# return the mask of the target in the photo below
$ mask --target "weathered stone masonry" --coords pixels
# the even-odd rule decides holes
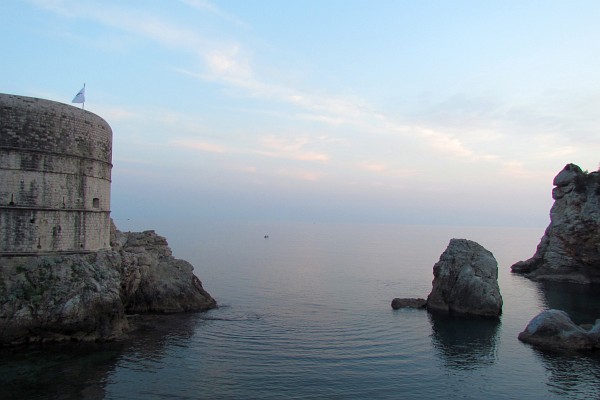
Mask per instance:
[[[89,252],[110,247],[110,198],[112,159],[112,130],[104,120],[93,113],[65,104],[41,99],[5,94],[0,94],[0,255],[8,255],[71,252]]]

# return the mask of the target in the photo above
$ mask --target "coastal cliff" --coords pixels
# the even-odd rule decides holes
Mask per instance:
[[[583,171],[577,165],[569,164],[553,179],[554,188],[552,192],[554,203],[550,212],[551,221],[537,247],[536,253],[530,259],[516,263],[511,268],[513,272],[523,274],[527,277],[536,280],[558,281],[580,283],[600,283],[600,171],[589,173]]]
[[[140,313],[165,313],[206,310],[216,307],[216,302],[204,289],[201,282],[193,273],[193,266],[186,261],[174,258],[166,240],[153,231],[137,232],[119,232],[112,224],[111,241],[112,248],[88,254],[6,257],[0,257],[0,344],[5,345],[33,342],[109,340],[119,338],[134,328],[127,319],[127,314]]]
[[[121,232],[115,229],[113,224],[113,231],[111,235],[111,242],[113,249],[118,252],[120,259],[116,266],[120,273],[120,295],[127,313],[166,313],[196,311],[202,311],[216,307],[216,301],[204,289],[200,280],[193,273],[193,266],[187,261],[174,258],[166,239],[153,231],[135,232]]]

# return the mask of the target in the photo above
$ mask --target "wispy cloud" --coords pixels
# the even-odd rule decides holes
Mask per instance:
[[[466,147],[464,143],[458,138],[444,132],[425,128],[418,129],[418,133],[424,138],[425,138],[430,147],[440,154],[462,159],[467,161],[492,160],[499,158],[497,156],[490,154],[478,154]]]
[[[185,28],[160,16],[153,15],[148,11],[142,12],[138,9],[128,9],[125,2],[118,6],[101,2],[96,3],[67,0],[28,0],[33,4],[39,7],[69,18],[80,18],[97,22],[103,25],[118,29],[173,49],[180,49],[194,52],[209,47],[212,43],[192,28]]]
[[[357,168],[371,172],[378,175],[396,177],[412,177],[417,176],[421,173],[419,170],[411,168],[399,168],[385,164],[381,163],[370,163],[367,162],[363,163],[358,163]]]
[[[502,173],[525,177],[528,161],[546,157],[575,157],[582,149],[579,143],[564,134],[569,130],[573,137],[581,137],[590,146],[596,146],[598,137],[589,137],[594,130],[600,131],[596,117],[577,118],[586,121],[577,134],[572,121],[553,117],[553,107],[508,107],[498,98],[469,97],[465,95],[452,96],[417,115],[395,115],[391,112],[382,112],[357,95],[332,93],[322,88],[307,87],[270,74],[268,62],[255,53],[244,37],[220,36],[162,15],[130,8],[126,2],[115,5],[69,0],[29,0],[32,4],[68,18],[82,18],[119,30],[110,37],[118,40],[127,35],[191,57],[169,67],[173,71],[191,78],[220,85],[239,96],[277,103],[290,120],[305,121],[337,129],[333,139],[350,144],[360,134],[362,144],[371,137],[393,138],[378,146],[394,145],[405,150],[407,160],[411,160],[415,149],[423,151],[426,156],[491,165]],[[252,154],[266,157],[331,164],[341,158],[339,150],[325,145],[314,137],[316,133],[305,131],[292,138],[279,135],[261,136],[233,147],[204,140],[186,139],[174,141],[173,145],[210,153]],[[188,117],[175,113],[162,112],[152,119],[162,118],[161,125],[177,131],[184,127],[186,138],[205,134],[204,128]],[[235,16],[227,13],[211,2],[203,0],[180,0],[178,5],[192,8],[194,12],[207,13],[228,22],[251,28]],[[415,170],[389,167],[393,163],[376,161],[368,164],[351,163],[355,168],[393,176],[408,176]],[[570,108],[593,116],[599,100],[593,96]],[[139,113],[106,109],[102,112],[117,121],[135,117]]]
[[[507,161],[502,163],[500,174],[512,178],[527,179],[536,178],[540,177],[540,173],[532,170],[525,167],[523,163],[518,161]]]
[[[222,145],[217,144],[203,141],[195,140],[175,140],[171,142],[174,146],[183,148],[188,149],[198,150],[203,152],[216,153],[227,153],[231,151],[228,148]]]
[[[388,170],[387,166],[383,164],[371,163],[363,163],[359,165],[359,168],[365,169],[365,170],[373,172],[383,172]]]
[[[138,110],[121,106],[113,106],[102,104],[94,107],[94,112],[99,114],[105,119],[109,121],[114,122],[130,120],[135,120],[146,116]]]
[[[51,2],[33,0],[36,5],[73,17],[80,16],[134,34],[171,49],[177,49],[200,57],[204,65],[201,71],[183,67],[171,67],[176,71],[196,78],[224,83],[245,91],[248,96],[263,98],[288,104],[298,109],[293,116],[337,126],[348,125],[373,133],[382,134],[409,135],[415,133],[415,129],[409,126],[399,125],[373,109],[358,97],[330,95],[326,93],[315,93],[260,78],[252,63],[250,56],[241,43],[208,38],[191,28],[186,28],[159,16],[135,12],[124,7],[108,7],[103,4],[97,4],[55,0]],[[457,138],[438,130],[434,131],[426,128],[417,130],[418,137],[428,143],[432,149],[460,158],[477,159],[489,159],[490,156],[478,156]],[[287,157],[300,160],[328,161],[331,157],[323,152],[307,151],[300,151],[301,142],[291,143],[283,143],[272,138],[265,138],[262,143],[268,148],[263,154],[278,157]],[[220,14],[218,8],[211,3],[205,1],[183,0],[186,5],[213,13]]]
[[[201,74],[203,79],[220,80],[248,89],[255,89],[260,86],[254,79],[252,69],[248,60],[245,60],[241,55],[241,48],[239,44],[234,44],[227,47],[213,50],[206,52],[203,56],[208,72],[207,74]]]
[[[326,162],[330,160],[330,155],[320,152],[307,150],[305,147],[309,144],[309,139],[305,138],[299,138],[291,140],[275,136],[266,136],[261,139],[261,142],[266,150],[259,151],[260,154],[266,155],[271,157],[284,158],[296,160]]]
[[[329,161],[330,157],[325,153],[309,150],[305,148],[310,142],[308,139],[297,139],[291,140],[274,136],[266,136],[260,139],[260,146],[255,147],[247,145],[240,147],[234,147],[207,141],[195,139],[176,139],[169,142],[173,146],[186,149],[212,153],[244,155],[243,154],[263,157],[284,159],[291,160],[323,163]]]
[[[235,24],[241,26],[248,26],[248,24],[244,22],[240,19],[230,14],[225,12],[221,9],[212,3],[204,0],[179,0],[184,4],[193,8],[200,11],[207,11],[227,21]]]
[[[183,3],[194,8],[201,10],[206,10],[216,14],[220,14],[220,10],[213,4],[207,1],[203,0],[179,0]]]

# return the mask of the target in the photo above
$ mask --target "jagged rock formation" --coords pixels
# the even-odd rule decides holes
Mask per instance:
[[[152,231],[137,233],[117,231],[113,226],[111,238],[112,249],[89,254],[19,257],[0,257],[0,344],[72,340],[108,340],[120,337],[131,328],[126,313],[153,312],[157,313],[207,310],[216,306],[215,300],[204,290],[200,281],[193,273],[193,268],[188,262],[174,258],[166,240]]]
[[[432,285],[432,290],[427,299],[427,307],[428,311],[492,317],[497,317],[501,314],[503,301],[500,292],[497,280],[498,276],[497,262],[492,253],[477,243],[466,239],[451,239],[449,245],[433,268],[434,278]]]
[[[585,173],[577,165],[569,164],[554,178],[553,183],[555,187],[552,192],[552,196],[555,201],[550,212],[551,221],[542,238],[533,257],[525,261],[520,261],[511,267],[512,271],[536,280],[549,280],[580,283],[600,282],[600,172]]]
[[[600,348],[600,320],[596,320],[596,323],[588,330],[574,323],[566,312],[552,309],[544,311],[539,314],[531,320],[524,331],[520,333],[518,337],[521,341],[546,349],[563,351],[576,350],[588,350]]]
[[[158,235],[153,231],[135,232],[124,233],[116,230],[113,242],[113,248],[119,252],[122,261],[117,266],[121,274],[121,296],[127,313],[200,311],[212,308],[216,305],[215,300],[204,290],[200,281],[193,273],[193,266],[187,261],[174,258],[165,238]]]

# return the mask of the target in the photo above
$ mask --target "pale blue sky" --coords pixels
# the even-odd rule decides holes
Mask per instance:
[[[238,218],[283,220],[546,226],[551,203],[551,180],[569,161],[591,171],[597,169],[600,159],[600,1],[498,1],[214,0],[97,0],[7,0],[0,2],[0,92],[47,98],[68,103],[86,82],[86,108],[106,119],[114,131],[112,209],[116,221]]]

